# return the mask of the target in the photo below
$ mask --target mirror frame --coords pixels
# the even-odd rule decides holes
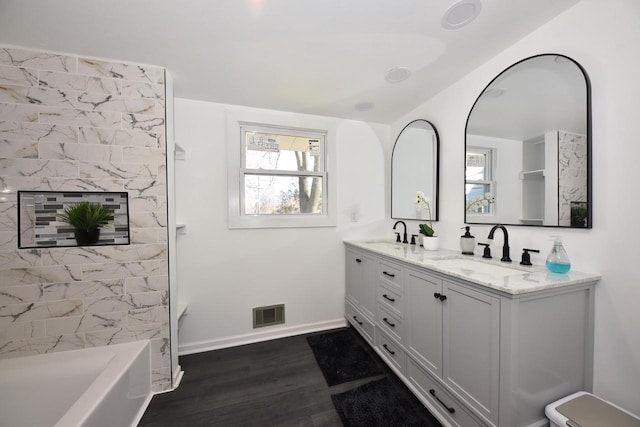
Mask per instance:
[[[413,220],[424,221],[426,220],[422,218],[417,218],[395,217],[393,213],[393,197],[394,159],[395,151],[398,141],[406,129],[413,124],[417,122],[424,122],[430,126],[434,131],[436,144],[435,147],[434,165],[435,169],[435,176],[434,189],[435,194],[433,197],[435,200],[435,209],[432,209],[432,221],[439,221],[439,187],[440,141],[438,132],[435,126],[429,121],[425,119],[415,119],[405,125],[396,138],[392,151],[391,162],[391,186],[390,190],[391,194],[390,205],[391,219]]]
[[[580,71],[584,77],[586,93],[586,132],[587,154],[586,167],[587,165],[587,189],[586,193],[587,199],[587,225],[584,227],[576,227],[561,225],[528,224],[524,223],[510,223],[504,222],[501,224],[512,226],[540,227],[549,228],[582,229],[591,229],[593,226],[593,220],[592,213],[593,209],[592,178],[592,117],[591,86],[588,74],[582,65],[572,58],[563,54],[553,53],[542,53],[525,58],[514,63],[503,70],[498,74],[483,88],[470,109],[465,125],[465,134],[463,180],[463,196],[464,218],[465,224],[481,225],[496,224],[488,222],[472,222],[468,221],[466,207],[466,168],[467,140],[469,120],[476,105],[484,93],[494,82],[508,71],[526,61],[536,58],[546,56],[553,56],[562,57],[573,63]]]

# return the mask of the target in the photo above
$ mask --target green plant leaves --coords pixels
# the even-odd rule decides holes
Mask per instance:
[[[106,225],[114,219],[112,212],[99,203],[94,203],[85,201],[85,202],[74,203],[66,207],[63,213],[56,215],[58,220],[69,224],[76,229],[90,231]]]

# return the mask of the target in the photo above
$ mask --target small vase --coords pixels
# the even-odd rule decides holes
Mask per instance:
[[[100,232],[100,228],[92,230],[80,230],[78,229],[74,230],[74,236],[78,245],[92,245],[98,243]]]
[[[425,250],[429,250],[433,251],[439,249],[439,237],[435,236],[430,236],[432,237],[422,235],[423,241],[422,245]]]

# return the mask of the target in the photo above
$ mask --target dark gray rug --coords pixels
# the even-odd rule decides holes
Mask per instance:
[[[373,358],[367,349],[367,345],[359,335],[350,328],[309,336],[307,340],[314,354],[316,360],[324,376],[329,387],[342,383],[371,376],[379,375],[384,373],[378,361]]]
[[[331,396],[334,405],[345,427],[441,427],[441,425],[411,393],[404,385],[388,378],[384,378],[379,380],[373,381],[349,391]]]

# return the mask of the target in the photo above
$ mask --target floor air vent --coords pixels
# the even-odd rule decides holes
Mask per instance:
[[[253,329],[257,328],[279,324],[284,324],[284,304],[280,304],[278,305],[266,306],[253,308]]]

